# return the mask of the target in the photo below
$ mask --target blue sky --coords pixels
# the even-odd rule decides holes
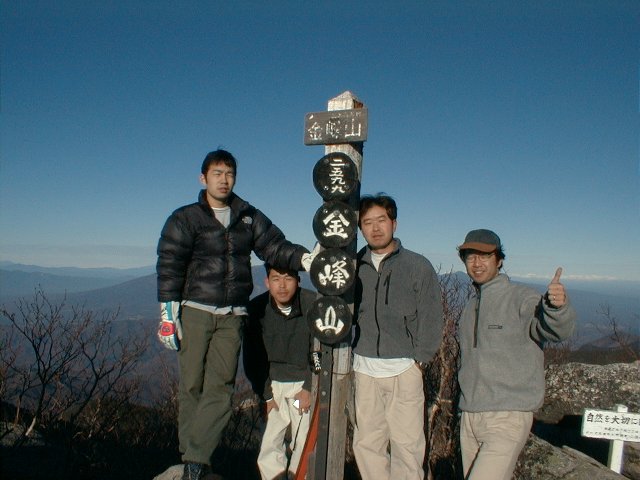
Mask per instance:
[[[491,228],[501,236],[507,253],[508,274],[552,279],[556,266],[564,266],[564,278],[640,280],[639,59],[640,5],[639,1],[443,2],[161,1],[1,1],[0,260],[49,266],[131,267],[155,264],[155,248],[161,227],[172,210],[197,199],[199,166],[206,153],[221,146],[235,154],[239,162],[236,192],[265,212],[293,241],[312,247],[315,240],[310,222],[321,201],[312,184],[311,170],[324,153],[323,147],[303,145],[304,114],[326,110],[328,100],[349,89],[369,108],[369,138],[364,147],[362,193],[388,192],[399,205],[398,236],[406,247],[423,254],[443,270],[462,269],[455,250],[469,229]]]

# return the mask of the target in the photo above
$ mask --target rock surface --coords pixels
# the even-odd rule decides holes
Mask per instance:
[[[626,478],[614,472],[585,454],[568,447],[557,448],[534,435],[530,435],[514,472],[514,480],[617,480]]]
[[[626,364],[595,365],[576,363],[553,365],[546,369],[546,392],[544,405],[536,415],[536,423],[556,424],[568,417],[581,417],[585,408],[615,410],[617,404],[627,405],[629,412],[636,413],[640,412],[640,362]],[[625,479],[640,480],[640,443],[625,442],[624,463],[622,475],[612,472],[606,465],[575,449],[567,446],[555,446],[535,435],[531,434],[520,456],[514,475],[514,480],[606,480]],[[176,465],[157,476],[153,480],[181,480],[182,465]],[[221,477],[208,476],[207,480]]]
[[[535,415],[536,421],[551,424],[556,424],[572,416],[574,422],[581,419],[585,408],[609,410],[615,410],[618,403],[627,406],[629,412],[640,413],[640,362],[624,363],[604,365],[572,363],[549,366],[546,371],[546,389],[544,405]],[[532,434],[520,458],[516,472],[518,480],[531,479],[567,480],[580,479],[625,478],[640,480],[640,443],[625,442],[623,461],[622,476],[611,471],[605,465],[569,447],[557,448]],[[602,444],[607,450],[609,441],[593,440]]]
[[[621,363],[605,365],[593,365],[578,363],[572,363],[549,366],[546,371],[546,390],[544,404],[536,415],[536,420],[552,423],[558,422],[564,415],[582,415],[585,408],[614,410],[617,404],[627,405],[629,412],[640,412],[640,362],[631,363]]]

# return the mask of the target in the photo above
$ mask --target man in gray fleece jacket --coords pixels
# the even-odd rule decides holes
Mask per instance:
[[[422,370],[438,350],[442,338],[443,315],[439,282],[431,263],[423,256],[403,248],[399,239],[394,238],[397,222],[397,209],[395,201],[387,195],[364,196],[360,203],[359,226],[368,245],[358,253],[358,276],[356,286],[357,331],[354,341],[355,417],[353,448],[359,471],[363,480],[423,479],[424,475],[423,465],[425,452],[423,375]]]
[[[463,469],[466,480],[510,480],[519,455],[527,440],[533,419],[533,414],[543,403],[545,386],[543,344],[547,341],[558,342],[570,337],[575,326],[576,312],[569,303],[564,287],[560,282],[562,269],[558,268],[544,295],[527,286],[511,283],[507,275],[499,273],[505,257],[499,237],[491,230],[479,229],[468,233],[463,244],[458,247],[459,254],[473,283],[475,291],[465,307],[459,323],[460,359],[459,381],[461,394],[459,406],[462,412],[460,436]]]

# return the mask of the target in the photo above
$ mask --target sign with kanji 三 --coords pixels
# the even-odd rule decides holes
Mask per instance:
[[[623,412],[589,409],[585,409],[583,416],[581,436],[613,440],[618,440],[636,442],[640,442],[640,414]]]

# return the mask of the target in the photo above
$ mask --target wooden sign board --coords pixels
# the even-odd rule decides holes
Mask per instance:
[[[312,113],[305,114],[305,124],[304,145],[322,145],[352,143],[362,142],[367,139],[368,123],[368,112],[366,108],[361,108],[357,109],[340,110]]]
[[[316,255],[311,265],[310,272],[310,278],[312,283],[321,294],[326,295],[341,295],[347,292],[354,283],[356,275],[356,261],[347,252],[339,248],[331,248],[322,251]]]
[[[343,299],[337,296],[325,296],[316,299],[307,313],[307,321],[311,331],[320,342],[331,345],[339,342],[349,334],[352,323],[352,316],[349,307]]]
[[[331,152],[320,159],[315,166],[313,170],[313,183],[317,191],[325,201],[338,200],[346,200],[354,192],[358,185],[358,173],[356,165],[348,155],[342,152]]]
[[[348,204],[338,201],[326,202],[317,210],[312,223],[312,227],[317,240],[320,244],[326,248],[343,248],[350,244],[357,234],[357,214]]]
[[[581,434],[586,437],[636,442],[640,442],[640,414],[613,411],[589,409],[585,409],[583,416]]]

